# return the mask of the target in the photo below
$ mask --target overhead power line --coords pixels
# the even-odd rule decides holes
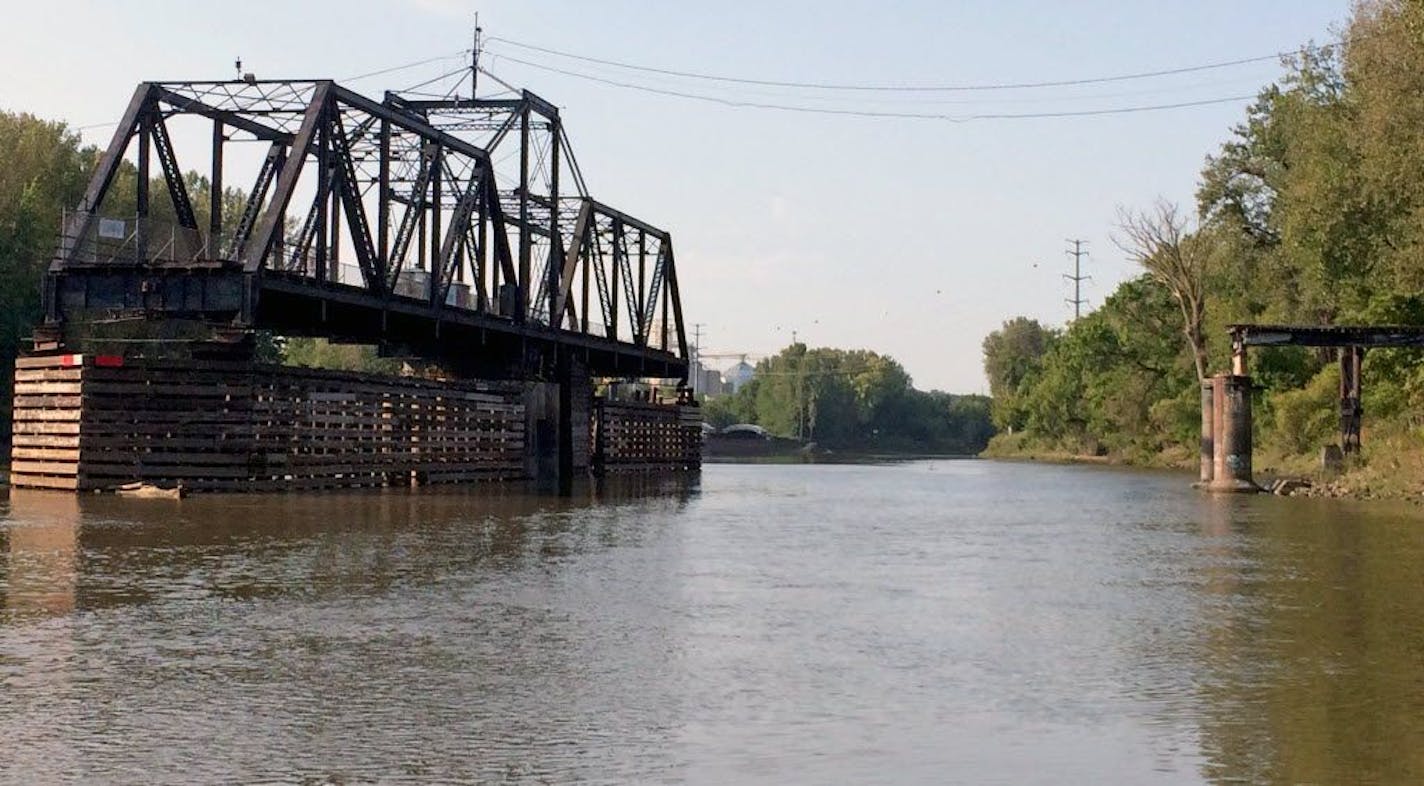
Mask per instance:
[[[654,87],[620,81],[532,62],[501,53],[502,59],[530,67],[626,89],[718,104],[730,107],[764,109],[815,114],[880,118],[925,119],[959,123],[980,120],[991,120],[1072,117],[1125,114],[1227,103],[1253,99],[1256,94],[1238,95],[1181,102],[1104,108],[1100,109],[1013,113],[978,113],[959,115],[939,113],[890,111],[803,106],[757,101],[748,101]]]
[[[501,37],[489,37],[487,42],[499,42],[523,49],[608,66],[664,75],[726,83],[835,91],[901,92],[955,92],[1013,90],[1053,87],[1066,87],[1145,79],[1185,74],[1271,61],[1306,51],[1305,47],[1263,55],[1175,68],[1077,79],[951,85],[855,84],[791,81],[734,77],[633,64],[576,54],[533,45]],[[1345,43],[1333,40],[1330,44]]]
[[[354,76],[345,77],[338,81],[350,82],[410,69],[416,67],[470,54],[471,49],[463,49],[446,54],[394,66]]]

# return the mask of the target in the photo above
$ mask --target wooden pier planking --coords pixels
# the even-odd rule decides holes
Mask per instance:
[[[130,361],[121,366],[95,366],[91,360],[53,356],[24,358],[17,362],[11,480],[18,488],[107,489],[126,482],[181,483],[192,489],[236,491],[370,487],[523,477],[524,411],[518,383],[423,380],[228,362],[178,361]]]
[[[605,473],[694,471],[700,468],[702,439],[700,411],[696,408],[637,402],[609,401],[600,399],[595,401],[594,437],[595,445],[594,454],[595,466]]]
[[[177,360],[128,360],[122,365],[95,365],[92,358],[59,355],[21,358],[15,368],[11,483],[17,487],[102,491],[134,480],[168,486],[179,483],[195,491],[275,491],[373,487],[522,479],[527,474],[526,386],[520,382],[442,381],[221,361]],[[681,472],[700,468],[701,412],[694,407],[594,399],[586,375],[577,380],[572,400],[574,468],[606,473]]]

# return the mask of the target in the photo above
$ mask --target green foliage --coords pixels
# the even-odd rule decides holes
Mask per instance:
[[[8,370],[41,316],[41,283],[56,245],[63,212],[79,204],[100,151],[94,147],[81,147],[79,138],[62,123],[44,121],[31,116],[0,111],[0,242],[0,365]],[[377,358],[370,348],[330,346],[294,339],[294,363],[396,373],[398,362]],[[100,211],[109,216],[130,217],[136,212],[136,169],[130,161],[122,162]],[[184,177],[200,228],[208,228],[212,189],[208,179],[192,171]],[[152,220],[176,224],[175,212],[162,177],[150,181]],[[225,189],[222,197],[224,230],[231,230],[239,219],[247,196],[239,189]],[[269,333],[257,335],[257,357],[264,362],[280,362],[283,358],[283,342]],[[0,374],[0,410],[9,411],[10,373]],[[0,442],[9,434],[9,417],[0,419]]]
[[[1339,371],[1337,365],[1322,369],[1304,388],[1284,391],[1269,397],[1267,403],[1273,414],[1273,427],[1268,436],[1277,446],[1290,453],[1301,454],[1308,453],[1333,440],[1338,424]]]
[[[719,427],[739,422],[755,423],[780,436],[805,439],[830,448],[912,452],[979,453],[993,434],[988,398],[980,396],[957,396],[937,391],[925,392],[914,389],[909,376],[896,360],[867,350],[811,349],[798,342],[758,364],[755,377],[736,394],[709,400],[703,412],[708,421]]]
[[[1230,352],[1225,326],[1237,322],[1424,325],[1424,4],[1415,0],[1366,0],[1356,5],[1343,45],[1308,48],[1289,62],[1287,76],[1263,89],[1219,151],[1208,157],[1197,192],[1200,227],[1186,239],[1206,255],[1204,336],[1210,371],[1223,371]],[[1028,429],[1018,444],[1057,451],[1110,452],[1129,457],[1192,448],[1199,428],[1199,393],[1182,347],[1180,318],[1171,319],[1171,302],[1144,279],[1126,282],[1097,312],[1074,323],[1013,385],[986,343],[986,372],[995,388],[995,411],[1002,424]],[[1252,350],[1252,378],[1263,391],[1258,425],[1263,440],[1288,452],[1312,452],[1332,438],[1338,425],[1338,372],[1332,350],[1271,348]],[[1371,350],[1364,365],[1364,410],[1373,422],[1396,420],[1417,428],[1424,416],[1424,354],[1417,350]]]
[[[993,420],[998,427],[1009,430],[1024,428],[1028,416],[1023,394],[1027,382],[1041,371],[1041,360],[1058,336],[1057,332],[1043,327],[1038,321],[1024,317],[1017,317],[1005,322],[1001,328],[989,334],[983,341],[984,366],[993,400]]]
[[[1179,399],[1181,389],[1194,390],[1195,373],[1191,356],[1180,336],[1178,311],[1166,287],[1145,275],[1124,283],[1098,310],[1074,322],[1038,361],[1037,367],[1021,381],[1015,395],[1024,418],[1023,426],[1039,446],[1054,450],[1097,454],[1109,452],[1132,454],[1161,450],[1163,441],[1181,433],[1191,421]]]
[[[734,395],[724,395],[705,399],[703,403],[702,415],[705,422],[720,430],[741,421],[734,405],[742,399]]]
[[[283,343],[283,360],[288,365],[338,370],[355,371],[392,375],[399,374],[402,364],[397,359],[379,357],[375,347],[365,345],[335,344],[321,338],[288,338]]]
[[[55,245],[62,209],[80,201],[95,151],[80,147],[79,138],[61,123],[43,121],[29,115],[0,112],[0,195],[0,363],[6,371],[0,375],[0,410],[9,411],[11,376],[9,371],[24,339],[28,337],[41,312],[40,284]],[[7,417],[0,426],[0,437],[7,436],[10,425]]]

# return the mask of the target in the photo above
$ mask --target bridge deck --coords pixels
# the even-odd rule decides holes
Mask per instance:
[[[1232,324],[1227,329],[1240,346],[1292,346],[1325,347],[1357,346],[1364,347],[1401,347],[1424,346],[1424,326],[1303,325],[1265,324]]]
[[[108,265],[70,266],[54,282],[59,310],[69,319],[83,322],[165,318],[206,320],[236,318],[248,298],[255,300],[252,326],[286,335],[315,336],[344,342],[378,344],[450,364],[471,375],[492,378],[536,378],[551,374],[550,359],[561,346],[581,359],[593,375],[616,377],[639,376],[680,379],[687,375],[687,361],[671,352],[657,347],[641,346],[609,337],[558,328],[453,305],[434,308],[420,299],[391,294],[377,295],[359,287],[313,280],[300,275],[261,270],[254,278],[231,266],[153,267]]]

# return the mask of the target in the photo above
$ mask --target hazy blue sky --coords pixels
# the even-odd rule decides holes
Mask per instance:
[[[510,62],[498,53],[658,87],[746,100],[829,107],[961,115],[1076,110],[1182,102],[1250,94],[1280,73],[1270,62],[1164,78],[1069,88],[945,94],[834,93],[728,86],[625,72],[495,44],[487,65],[505,79],[526,86],[561,106],[589,187],[599,198],[673,231],[687,320],[706,324],[705,351],[767,353],[789,342],[792,330],[811,345],[857,346],[890,353],[904,363],[919,386],[969,392],[984,389],[979,342],[1005,318],[1021,313],[1059,324],[1067,317],[1064,238],[1084,237],[1091,248],[1089,297],[1095,304],[1132,270],[1110,240],[1116,205],[1143,205],[1158,195],[1189,203],[1203,158],[1224,139],[1246,102],[1102,117],[966,121],[837,117],[722,106],[619,89]],[[1328,39],[1349,12],[1346,0],[1195,0],[1191,2],[847,2],[514,2],[510,0],[288,2],[83,2],[15,4],[0,31],[0,106],[84,125],[116,120],[139,80],[230,77],[235,54],[261,77],[346,77],[466,48],[476,9],[488,35],[608,59],[756,79],[843,83],[963,84],[1070,79],[1157,70],[1262,55]],[[351,83],[371,95],[409,85],[459,65],[453,60]],[[95,128],[85,138],[102,144],[111,129]]]

